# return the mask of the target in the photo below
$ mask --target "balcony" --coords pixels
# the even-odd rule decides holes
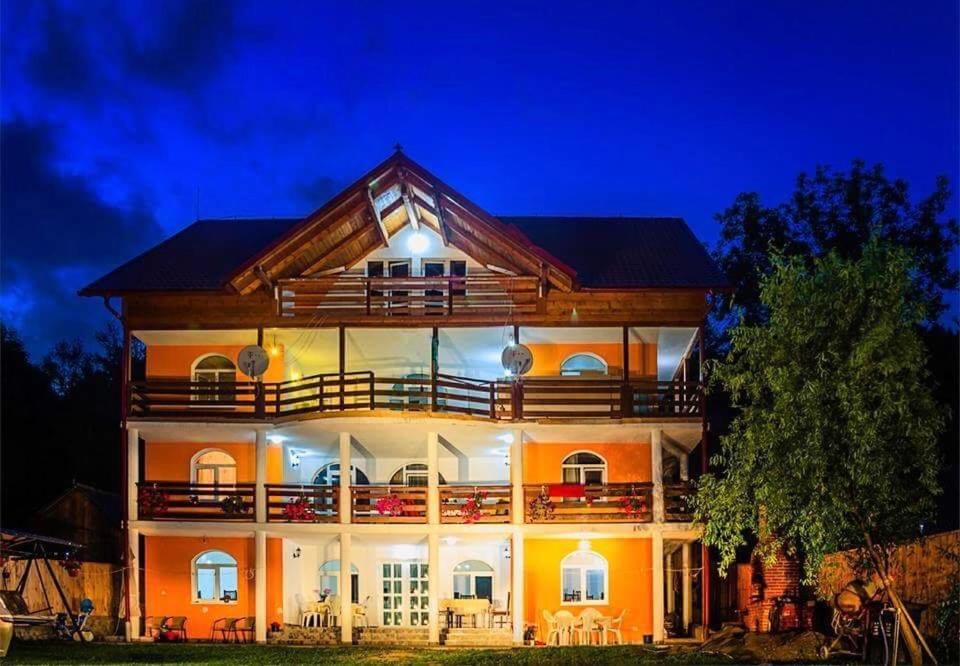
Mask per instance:
[[[575,522],[580,523],[611,522],[653,522],[653,484],[648,482],[632,483],[614,483],[591,485],[565,484],[532,484],[524,486],[524,502],[527,513],[524,522],[533,523]]]
[[[512,490],[510,485],[485,485],[479,486],[465,485],[463,486],[441,486],[439,490],[440,512],[440,522],[444,524],[470,524],[474,523],[503,524],[511,522],[511,500]]]
[[[267,484],[265,489],[266,499],[266,521],[273,522],[335,523],[339,521],[339,487],[301,484]]]
[[[493,315],[506,313],[517,314],[536,312],[541,282],[538,277],[484,274],[476,276],[452,277],[378,277],[348,276],[287,279],[278,281],[278,312],[281,316],[307,318],[322,315],[397,317],[412,316],[442,317],[457,314]]]
[[[279,382],[194,382],[187,379],[153,379],[131,382],[128,388],[129,417],[152,419],[268,421],[310,414],[387,410],[402,412],[428,412],[469,416],[500,421],[547,418],[572,419],[597,418],[699,418],[703,412],[703,388],[695,381],[624,380],[615,378],[530,377],[514,380],[482,380],[438,373],[434,379],[425,376],[385,377],[370,371],[346,373],[327,373]]]
[[[239,483],[224,485],[169,481],[146,481],[138,484],[138,520],[252,522],[256,520],[255,507],[255,483]]]

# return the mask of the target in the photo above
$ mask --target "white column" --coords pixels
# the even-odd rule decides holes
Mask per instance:
[[[525,505],[523,487],[523,429],[516,429],[512,431],[513,439],[510,446],[510,477],[512,488],[511,522],[518,525],[523,524]]]
[[[142,480],[139,477],[139,430],[135,428],[127,428],[127,482],[128,486],[127,501],[127,520],[134,521],[138,519],[138,488],[137,483]]]
[[[266,535],[265,531],[257,530],[255,535],[255,640],[259,643],[265,643],[267,630],[266,620],[267,616],[267,604],[266,595],[267,583],[266,579],[267,573],[267,564]]]
[[[685,631],[689,629],[692,622],[693,614],[693,579],[691,569],[691,556],[692,542],[684,542],[682,546],[682,567],[683,571],[682,576],[682,619]]]
[[[662,431],[658,429],[654,429],[651,434],[651,471],[653,486],[653,517],[654,521],[659,523],[664,521],[664,500],[663,477],[663,467],[662,460],[663,456],[662,435]]]
[[[652,582],[653,588],[653,639],[656,644],[664,641],[664,551],[663,536],[658,527],[654,529],[652,548],[653,570]]]
[[[439,534],[435,531],[428,534],[428,583],[429,587],[428,594],[429,608],[428,631],[428,642],[434,645],[439,644],[439,566],[440,562],[439,551]]]
[[[679,473],[681,481],[689,481],[689,455],[686,453],[682,453],[678,456],[679,460]]]
[[[140,635],[140,624],[141,620],[140,609],[140,571],[142,554],[139,549],[139,540],[140,534],[139,529],[129,528],[128,533],[126,564],[128,568],[128,575],[130,615],[125,626],[125,637],[127,641],[138,640]]]
[[[344,533],[340,535],[340,613],[341,643],[352,644],[353,639],[352,624],[353,617],[352,606],[352,578],[351,573],[352,551],[352,534]],[[343,479],[343,467],[341,467],[341,483]]]
[[[512,535],[511,552],[511,567],[512,571],[511,582],[511,594],[512,602],[511,615],[513,626],[513,643],[522,644],[525,626],[524,609],[524,545],[523,534],[519,530]]]
[[[339,522],[345,524],[351,522],[352,506],[352,498],[350,481],[351,477],[350,471],[352,460],[352,441],[350,433],[346,432],[340,432],[339,438],[340,481],[339,492]]]
[[[429,432],[427,435],[427,456],[428,478],[428,488],[427,507],[428,523],[432,525],[439,524],[439,435],[435,432]],[[433,566],[431,561],[431,572]]]
[[[666,560],[664,567],[664,576],[666,588],[666,614],[672,614],[675,609],[675,597],[673,567],[674,557],[672,553]]]
[[[267,470],[267,439],[265,430],[259,429],[256,431],[255,446],[255,482],[256,480],[255,495],[256,519],[258,523],[266,522],[267,516],[266,484]]]

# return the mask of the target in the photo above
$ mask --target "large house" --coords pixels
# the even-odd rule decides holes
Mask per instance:
[[[593,628],[618,629],[625,642],[700,636],[709,616],[709,561],[686,505],[691,480],[707,462],[701,364],[708,293],[728,285],[685,222],[677,218],[508,217],[490,215],[399,151],[303,219],[200,220],[93,283],[81,294],[102,297],[124,324],[127,351],[124,405],[129,636],[147,634],[144,617],[184,616],[189,638],[206,638],[228,618],[250,618],[257,641],[312,636],[318,640],[467,644],[557,640],[552,632],[591,607],[607,619]],[[130,378],[129,348],[133,337],[146,346],[146,377]],[[239,353],[252,345],[267,353]]]

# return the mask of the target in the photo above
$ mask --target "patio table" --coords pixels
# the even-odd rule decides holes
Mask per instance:
[[[462,625],[462,617],[469,615],[474,616],[474,626],[477,626],[477,617],[480,616],[485,627],[487,623],[487,618],[490,608],[490,601],[485,598],[480,599],[445,599],[441,600],[440,605],[441,612],[446,612],[448,616],[448,625],[451,614],[457,618],[458,626]]]

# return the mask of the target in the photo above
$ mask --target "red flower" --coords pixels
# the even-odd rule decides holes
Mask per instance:
[[[381,515],[385,515],[393,517],[398,517],[403,515],[406,507],[401,499],[395,495],[388,495],[377,500],[375,504],[375,508]]]
[[[312,522],[315,518],[315,514],[311,507],[304,497],[298,497],[297,499],[287,502],[283,510],[285,518],[289,521],[295,521],[299,522],[308,521]]]

